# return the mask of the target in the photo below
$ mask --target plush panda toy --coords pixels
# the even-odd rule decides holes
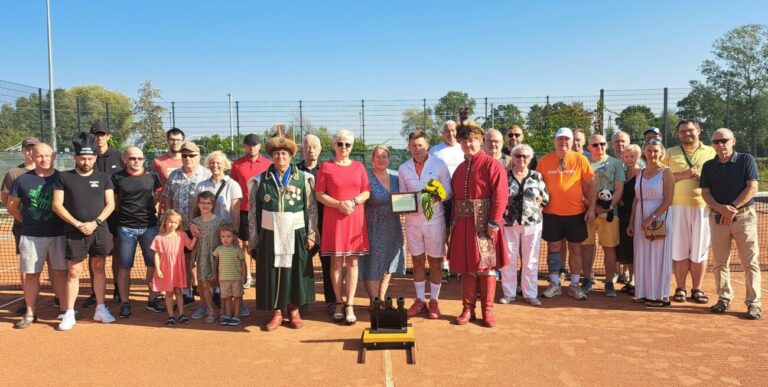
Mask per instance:
[[[612,194],[608,189],[604,189],[598,192],[597,205],[605,209],[609,209],[611,205],[612,198]],[[598,215],[603,218],[608,222],[612,222],[614,218],[614,211],[609,211],[609,212]]]

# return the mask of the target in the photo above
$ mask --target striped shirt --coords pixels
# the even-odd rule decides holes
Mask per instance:
[[[244,259],[243,251],[241,249],[230,246],[219,245],[212,254],[218,258],[218,275],[220,281],[239,281],[243,276],[241,263]]]

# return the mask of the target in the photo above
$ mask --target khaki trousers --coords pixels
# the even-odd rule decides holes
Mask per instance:
[[[758,235],[758,227],[756,211],[753,205],[749,210],[734,217],[732,223],[727,225],[717,224],[715,220],[716,211],[711,211],[710,216],[711,243],[713,254],[715,283],[719,299],[730,303],[734,296],[730,278],[730,268],[731,240],[735,241],[742,268],[745,272],[746,292],[745,304],[760,306],[761,288],[761,276],[759,260]]]

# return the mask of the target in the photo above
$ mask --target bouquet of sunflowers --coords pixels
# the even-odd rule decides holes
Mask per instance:
[[[431,221],[435,211],[434,210],[433,203],[438,203],[441,201],[445,200],[447,194],[443,185],[438,181],[434,179],[430,179],[427,185],[421,191],[421,201],[425,216],[427,221]]]

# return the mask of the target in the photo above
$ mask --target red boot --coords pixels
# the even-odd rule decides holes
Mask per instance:
[[[455,322],[458,325],[462,325],[466,324],[471,320],[475,320],[475,305],[476,299],[477,277],[473,276],[468,273],[464,273],[461,277],[462,291],[462,297],[463,309],[460,315],[456,317]]]
[[[480,276],[478,279],[480,286],[481,299],[483,322],[486,327],[494,327],[496,323],[495,317],[493,313],[493,309],[496,289],[496,277],[492,275],[488,276]]]
[[[290,322],[290,326],[295,329],[299,329],[299,328],[303,327],[304,323],[301,319],[299,311],[299,307],[295,305],[289,305],[288,307]]]
[[[278,309],[273,312],[273,316],[269,323],[267,323],[266,327],[265,327],[267,331],[272,331],[278,328],[283,323],[284,319],[280,310],[281,309]]]

